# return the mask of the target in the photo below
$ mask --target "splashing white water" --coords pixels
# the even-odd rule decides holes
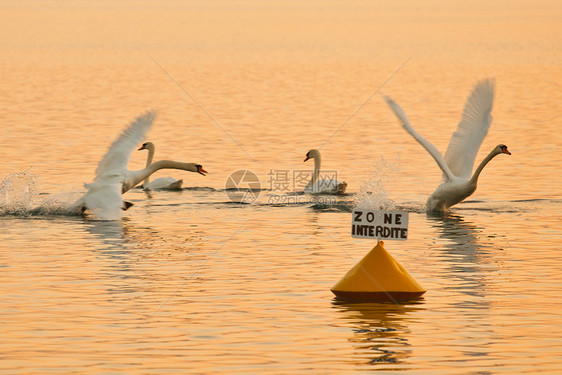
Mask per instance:
[[[385,183],[389,178],[395,174],[396,167],[382,156],[375,162],[374,168],[374,172],[370,178],[362,182],[357,193],[354,198],[354,207],[358,209],[371,210],[391,210],[395,209],[395,202],[389,198],[385,187]]]
[[[11,174],[4,178],[0,182],[0,214],[22,214],[30,210],[32,206],[33,197],[35,196],[36,178],[28,169],[27,171]]]
[[[38,206],[34,209],[34,213],[41,215],[68,215],[73,216],[79,213],[71,211],[71,206],[78,198],[82,193],[74,191],[67,191],[65,192],[51,194],[47,197],[43,199]]]
[[[45,197],[41,194],[37,192],[38,188],[38,177],[29,170],[25,171],[11,174],[3,178],[0,182],[0,215],[15,215],[19,216],[32,215],[61,215],[71,214],[69,210],[70,206],[77,198],[80,193],[76,192],[65,192],[54,194],[49,194]]]

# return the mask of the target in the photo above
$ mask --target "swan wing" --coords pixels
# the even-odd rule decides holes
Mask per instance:
[[[443,156],[432,143],[427,140],[416,131],[412,126],[403,110],[394,100],[387,96],[383,96],[385,100],[389,106],[391,108],[402,124],[403,128],[417,141],[425,148],[434,159],[445,175],[449,180],[454,179],[454,175],[449,168]]]
[[[150,111],[136,118],[112,144],[98,165],[96,171],[96,180],[104,179],[118,176],[127,170],[127,166],[132,152],[143,139],[150,128],[156,116],[156,111]]]
[[[459,177],[470,178],[477,153],[489,129],[492,119],[491,113],[494,96],[494,80],[490,79],[486,79],[481,81],[475,86],[464,107],[461,120],[451,138],[445,155],[445,159],[452,173]]]

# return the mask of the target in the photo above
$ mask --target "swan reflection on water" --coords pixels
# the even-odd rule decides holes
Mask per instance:
[[[427,217],[428,221],[431,226],[439,231],[439,237],[445,240],[444,247],[447,252],[453,254],[462,256],[462,260],[466,262],[473,262],[476,258],[482,247],[478,244],[478,227],[474,224],[465,220],[462,216],[450,213],[442,213],[428,212]]]
[[[492,249],[495,248],[494,244],[487,244],[483,243],[482,234],[484,228],[466,220],[463,216],[457,214],[445,213],[433,213],[427,212],[427,218],[430,226],[438,230],[439,237],[444,240],[443,247],[446,253],[455,257],[446,256],[444,260],[447,261],[461,262],[467,264],[475,264],[479,262],[489,263],[491,260],[489,254]]]
[[[338,310],[344,326],[351,327],[353,334],[349,340],[360,354],[361,358],[365,358],[368,364],[385,366],[386,370],[399,369],[388,365],[397,365],[403,363],[412,353],[408,339],[410,332],[408,325],[409,320],[414,318],[417,311],[424,309],[422,299],[408,303],[399,304],[391,303],[372,303],[348,302],[335,299],[332,303],[334,309]]]
[[[466,220],[463,216],[449,213],[427,213],[427,218],[430,225],[439,231],[438,235],[442,239],[441,243],[442,251],[439,257],[440,261],[444,262],[448,266],[440,272],[445,272],[441,277],[450,280],[451,287],[444,287],[449,290],[454,287],[454,294],[461,293],[464,297],[457,300],[456,304],[463,308],[476,305],[480,308],[490,308],[485,297],[487,293],[487,284],[489,277],[493,277],[497,272],[496,262],[491,252],[503,249],[493,243],[485,243],[491,240],[483,235],[484,228]]]

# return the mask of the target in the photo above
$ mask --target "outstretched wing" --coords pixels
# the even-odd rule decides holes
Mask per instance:
[[[487,79],[478,83],[473,90],[466,103],[462,115],[461,120],[451,138],[445,155],[445,159],[452,173],[459,177],[470,178],[477,153],[489,129],[492,119],[491,113],[494,96],[494,88],[495,84],[493,79]]]
[[[113,175],[118,175],[127,170],[127,166],[132,152],[135,148],[144,138],[151,126],[156,116],[156,111],[150,111],[142,115],[132,122],[110,147],[98,165],[96,172],[96,180],[103,178],[107,178]]]
[[[393,100],[387,96],[383,96],[385,100],[390,107],[398,118],[402,124],[403,128],[427,150],[437,163],[443,172],[445,176],[449,179],[453,179],[454,177],[441,153],[437,150],[435,146],[423,137],[413,128],[408,119],[405,113],[401,107]]]

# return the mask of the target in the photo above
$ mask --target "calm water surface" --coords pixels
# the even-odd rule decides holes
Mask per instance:
[[[558,372],[562,365],[561,238],[562,181],[560,174],[562,139],[560,133],[562,7],[556,2],[477,2],[468,6],[446,2],[388,4],[365,2],[198,2],[180,5],[176,2],[7,2],[0,4],[5,20],[0,41],[0,112],[2,152],[0,171],[0,371],[7,373],[81,372],[86,373],[350,373],[358,371],[397,371],[415,374]],[[177,192],[130,190],[125,198],[135,204],[120,222],[99,222],[62,214],[65,208],[84,191],[82,184],[93,180],[95,167],[115,137],[134,117],[153,107],[160,113],[147,139],[157,144],[156,158],[198,162],[211,173],[207,177],[175,170],[156,174],[184,179],[184,189]],[[381,91],[401,104],[418,130],[444,152],[472,86],[483,77],[495,77],[497,85],[493,124],[477,158],[477,163],[498,143],[508,144],[512,156],[499,155],[483,171],[476,194],[444,216],[426,215],[424,202],[440,181],[440,171],[425,151],[403,131],[379,95],[370,96],[392,76]],[[422,299],[408,304],[335,302],[330,289],[375,243],[350,238],[350,210],[368,189],[374,201],[409,211],[409,241],[385,243],[388,251],[428,290]],[[273,176],[313,167],[302,162],[308,149],[322,147],[323,168],[334,170],[348,183],[348,194],[322,205],[306,195],[275,189]],[[224,188],[229,173],[247,168],[259,176],[263,189],[253,204],[233,204]],[[129,169],[143,168],[146,154],[134,151]]]

